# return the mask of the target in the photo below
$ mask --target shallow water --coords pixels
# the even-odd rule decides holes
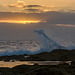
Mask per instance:
[[[62,64],[63,62],[61,61],[16,61],[12,62],[10,61],[8,62],[0,61],[0,67],[7,67],[11,68],[19,65],[32,65],[36,64],[41,65],[55,65]],[[71,65],[71,61],[64,61],[64,62],[65,63],[69,63],[69,65]]]

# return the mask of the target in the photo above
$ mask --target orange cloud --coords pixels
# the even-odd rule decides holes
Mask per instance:
[[[22,1],[19,0],[17,3],[13,4],[8,4],[7,6],[11,8],[13,8],[11,7],[15,8],[22,10],[19,12],[30,13],[42,13],[50,11],[54,8],[56,7],[52,5],[50,6],[37,5],[28,5],[24,3],[26,2]],[[21,9],[21,8],[22,8],[23,9]]]
[[[8,4],[9,7],[20,7],[20,8],[25,6],[25,2],[23,1],[19,1],[15,4]]]
[[[75,25],[67,24],[57,24],[55,25],[60,26],[71,27],[75,27]]]
[[[36,23],[42,22],[39,20],[35,20],[33,21],[29,20],[25,21],[21,21],[9,20],[0,20],[0,23],[13,23],[24,24]]]

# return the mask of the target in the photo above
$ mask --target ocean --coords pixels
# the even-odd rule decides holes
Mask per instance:
[[[43,42],[43,44],[42,43],[41,44],[39,40],[0,40],[0,56],[4,56],[4,55],[22,55],[22,54],[36,54],[36,53],[40,53],[40,52],[49,52],[52,51],[53,47],[55,47],[55,45],[54,46],[50,42],[49,43],[47,43],[48,41],[47,42],[45,41]],[[71,50],[71,49],[75,49],[75,46],[72,45],[72,42],[71,45],[70,45],[67,48],[68,42],[65,42],[65,41],[60,41],[61,42],[61,44],[59,43],[59,45],[65,47],[66,49],[70,49]],[[52,46],[50,47],[50,46]],[[51,45],[50,44],[51,44]],[[47,46],[47,47],[46,47]]]
[[[32,52],[36,51],[40,49],[39,41],[37,40],[0,40],[0,56],[3,55],[10,55],[17,54],[15,55],[20,54],[24,54],[22,53],[26,51],[27,54],[27,51]]]

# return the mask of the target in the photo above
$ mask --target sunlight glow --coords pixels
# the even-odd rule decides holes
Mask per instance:
[[[42,22],[38,20],[39,21],[21,21],[9,20],[0,20],[0,23],[13,23],[24,24],[36,23]]]
[[[75,25],[67,24],[57,24],[55,25],[60,26],[71,27],[75,27]]]

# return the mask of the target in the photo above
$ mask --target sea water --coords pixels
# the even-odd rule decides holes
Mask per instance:
[[[48,50],[40,50],[44,48],[41,48],[40,44],[41,45],[40,41],[39,40],[0,40],[0,56],[4,56],[4,55],[22,55],[22,54],[36,54],[36,53],[39,53],[45,51],[45,52],[48,52]],[[75,46],[72,46],[72,42],[71,45],[69,45],[67,48],[68,42],[63,41],[61,42],[61,45],[66,46],[66,48],[71,50],[71,49],[75,49]],[[50,51],[52,51],[50,50]],[[40,49],[41,48],[41,49]]]
[[[40,49],[39,41],[37,40],[0,40],[0,56],[4,55],[8,55],[19,54],[21,53],[22,55],[23,51],[26,52],[24,51],[28,52],[26,51],[31,52],[32,52],[36,51]]]

